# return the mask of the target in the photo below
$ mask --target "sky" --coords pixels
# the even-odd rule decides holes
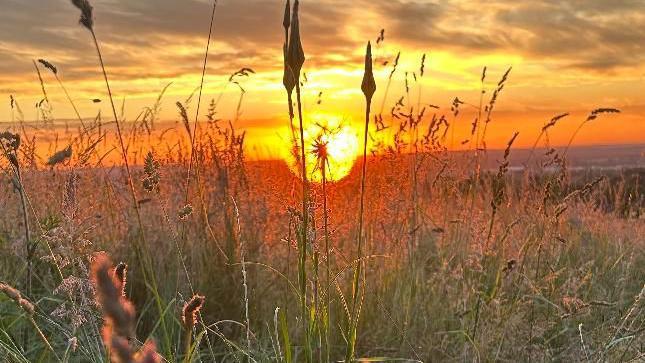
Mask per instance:
[[[486,99],[508,67],[513,67],[506,85],[499,98],[487,138],[488,147],[502,147],[515,130],[521,132],[516,145],[531,146],[544,123],[554,116],[568,111],[571,115],[552,130],[550,142],[564,145],[588,112],[597,107],[615,107],[622,111],[621,115],[600,118],[584,128],[575,140],[576,145],[645,143],[645,0],[581,0],[489,1],[459,0],[438,1],[378,0],[302,0],[301,5],[302,40],[307,59],[303,69],[308,78],[303,87],[304,116],[310,121],[348,124],[359,134],[364,103],[360,89],[366,41],[374,42],[383,28],[386,39],[374,48],[377,91],[374,108],[388,114],[393,103],[405,93],[405,71],[410,76],[412,99],[440,106],[439,112],[449,114],[452,101],[456,96],[470,105],[479,104],[481,68],[487,66]],[[160,118],[174,123],[179,118],[175,102],[184,102],[199,84],[212,4],[209,0],[93,0],[96,34],[100,42],[117,102],[124,105],[126,118],[132,120],[147,106],[151,106],[164,86],[170,84],[163,97]],[[281,154],[288,129],[287,102],[282,84],[283,0],[220,0],[217,6],[204,91],[204,104],[221,96],[217,117],[235,122],[236,127],[248,131],[248,145],[265,157]],[[10,95],[18,101],[27,120],[36,118],[35,104],[43,97],[32,59],[44,58],[59,67],[59,75],[84,117],[93,118],[99,110],[109,116],[108,102],[92,103],[91,98],[106,99],[105,89],[89,33],[77,23],[79,14],[68,0],[3,0],[0,22],[0,120],[9,121],[16,117],[10,106]],[[71,118],[73,113],[51,73],[41,69],[55,119]],[[458,139],[466,139],[474,108],[467,105],[456,126]],[[227,83],[230,75],[245,66],[256,72],[238,80],[245,91],[239,114],[240,87]],[[386,99],[384,93],[394,57],[401,51],[401,60]],[[424,77],[412,85],[412,71],[418,75],[422,53],[427,55]],[[196,102],[192,100],[188,112],[194,115]]]

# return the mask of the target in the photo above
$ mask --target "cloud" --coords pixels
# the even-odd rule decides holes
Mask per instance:
[[[640,68],[645,58],[645,2],[638,0],[570,0],[566,1],[546,0],[523,2],[500,0],[483,3],[476,1],[450,1],[446,2],[406,1],[373,2],[373,8],[386,23],[388,32],[398,41],[413,47],[434,50],[450,50],[467,54],[505,53],[521,55],[531,59],[557,64],[559,68],[600,71],[614,71],[626,68]]]
[[[445,62],[434,73],[437,83],[432,86],[452,92],[450,86],[460,82],[467,89],[470,74],[475,81],[482,66],[506,68],[511,59],[523,62],[522,67],[514,68],[512,85],[521,84],[560,85],[565,75],[568,82],[595,81],[611,82],[643,74],[645,67],[645,4],[642,0],[536,0],[531,2],[458,0],[435,1],[421,0],[304,0],[301,4],[303,42],[307,58],[305,71],[318,71],[319,78],[311,74],[318,87],[332,94],[345,95],[339,87],[355,83],[353,71],[361,68],[365,40],[375,38],[381,28],[386,28],[386,39],[379,58],[387,58],[400,48],[407,52],[428,52],[433,62],[433,53],[443,52]],[[200,75],[211,12],[211,0],[90,0],[94,6],[96,30],[115,90],[132,98],[153,93],[171,81],[175,82],[170,92],[192,90]],[[8,94],[37,96],[40,92],[31,60],[44,58],[57,65],[67,85],[74,85],[74,93],[94,94],[102,89],[94,51],[88,32],[78,25],[78,11],[66,0],[5,0],[0,17],[0,81],[2,97]],[[259,73],[252,77],[248,101],[259,104],[281,91],[282,47],[283,40],[282,15],[285,0],[220,0],[217,7],[208,67],[209,87],[216,89],[233,72],[243,67],[252,68]],[[479,63],[482,58],[497,64]],[[621,76],[613,80],[608,74]],[[626,86],[621,92],[629,93]]]

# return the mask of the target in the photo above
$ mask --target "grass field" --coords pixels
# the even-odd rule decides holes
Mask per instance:
[[[551,148],[547,136],[568,114],[556,115],[535,132],[534,148],[518,150],[512,146],[517,134],[509,128],[507,148],[493,151],[486,147],[487,126],[494,121],[494,107],[512,73],[511,68],[498,80],[486,80],[485,68],[481,77],[482,90],[475,121],[459,118],[464,102],[456,98],[446,112],[422,105],[420,85],[412,81],[402,92],[374,79],[371,43],[366,46],[363,83],[365,117],[356,160],[346,164],[347,176],[335,162],[334,138],[342,129],[320,128],[311,141],[304,137],[309,115],[301,109],[302,68],[305,57],[300,38],[298,9],[287,4],[284,21],[284,108],[291,121],[290,160],[248,160],[244,131],[232,121],[216,119],[217,96],[197,94],[177,103],[177,121],[164,123],[155,119],[163,95],[135,121],[124,121],[110,92],[109,63],[104,65],[94,28],[93,7],[85,0],[73,0],[69,11],[81,10],[80,23],[98,54],[97,65],[103,74],[112,115],[78,118],[65,125],[55,122],[46,99],[39,107],[43,120],[28,123],[12,97],[13,122],[0,124],[0,360],[10,362],[287,362],[586,361],[633,362],[645,360],[645,170],[641,156],[629,154],[631,165],[571,165],[571,154],[580,162],[587,155],[574,146],[577,132],[621,111],[601,106],[582,118],[568,145]],[[379,86],[403,95],[399,102],[391,105],[372,98]],[[35,66],[63,87],[54,64],[40,59]],[[455,140],[455,123],[473,122],[468,141]],[[424,77],[424,55],[414,77]],[[244,67],[228,80],[254,72]],[[458,142],[465,148],[459,152],[451,151]]]

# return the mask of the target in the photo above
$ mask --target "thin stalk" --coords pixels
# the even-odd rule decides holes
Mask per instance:
[[[193,334],[192,327],[190,328],[187,327],[185,330],[185,351],[184,356],[183,363],[190,363],[192,360],[192,338]]]
[[[198,125],[198,121],[204,81],[206,71],[209,52],[210,43],[211,39],[214,20],[217,4],[217,0],[213,0],[213,5],[210,22],[208,39],[204,57],[200,85],[199,89],[197,106],[195,116],[194,127],[192,132],[191,143],[191,150],[190,159],[187,172],[186,183],[186,191],[185,202],[188,203],[189,199],[190,177],[191,172],[194,159],[195,149],[195,144],[196,132]]]
[[[562,157],[565,158],[575,138],[582,128],[588,121],[585,120],[576,128],[569,141],[567,144],[567,145],[563,152]]]
[[[357,312],[358,308],[360,276],[361,272],[362,262],[363,229],[364,223],[364,208],[365,190],[367,166],[367,143],[369,124],[371,105],[370,101],[366,105],[363,152],[361,178],[359,217],[358,239],[356,267],[353,279],[353,288],[352,299],[351,320],[349,335],[349,342],[346,354],[346,362],[352,362],[354,358],[356,336],[356,332],[359,318]]]
[[[88,131],[80,114],[75,104],[72,99],[67,90],[64,86],[57,73],[55,73],[54,76],[69,102],[73,109],[83,129],[84,133],[87,133]]]
[[[350,326],[348,330],[348,341],[346,353],[346,362],[352,362],[354,359],[357,326],[359,321],[360,309],[362,307],[363,295],[360,294],[360,288],[359,284],[360,280],[362,263],[362,255],[364,215],[364,208],[365,190],[367,166],[367,142],[369,130],[369,124],[372,98],[376,90],[376,85],[373,73],[373,69],[371,49],[371,45],[369,41],[366,48],[365,63],[365,70],[361,86],[366,101],[364,134],[363,147],[363,160],[361,178],[358,239],[356,267],[354,274],[352,300],[351,318]],[[361,305],[358,304],[359,294],[361,298]],[[365,280],[363,280],[363,292],[365,289]]]
[[[19,167],[16,167],[16,175],[18,180],[20,197],[22,210],[22,214],[24,226],[24,230],[26,242],[27,252],[27,262],[28,266],[27,275],[27,290],[29,295],[33,294],[32,293],[33,267],[33,256],[35,251],[31,243],[31,235],[30,230],[26,196],[24,190],[24,185],[21,172]]]
[[[331,319],[330,316],[331,309],[330,308],[330,286],[331,282],[330,275],[330,255],[329,242],[328,221],[327,198],[327,190],[326,163],[323,161],[323,166],[321,171],[322,175],[323,208],[323,216],[325,248],[326,268],[325,312],[325,333],[326,355],[325,362],[330,362],[330,353],[329,328]]]
[[[307,290],[307,279],[306,266],[307,254],[308,224],[309,188],[307,176],[307,172],[305,154],[305,146],[304,135],[303,118],[301,102],[301,93],[299,81],[297,79],[296,88],[298,116],[299,120],[301,169],[302,185],[302,191],[303,195],[302,200],[302,224],[301,237],[299,243],[299,283],[301,295],[300,298],[303,326],[305,334],[305,348],[307,361],[311,362],[311,353],[307,307],[307,298],[306,294]]]
[[[51,345],[49,341],[35,321],[33,317],[34,316],[29,316],[29,320],[37,332],[39,336],[46,346],[49,351],[53,354],[58,362],[61,362],[61,359]]]

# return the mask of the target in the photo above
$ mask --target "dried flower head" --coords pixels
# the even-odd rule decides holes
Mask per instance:
[[[322,135],[318,135],[314,141],[312,147],[312,154],[314,154],[319,162],[324,163],[328,158],[328,141],[323,139]]]
[[[364,76],[362,82],[361,88],[369,104],[376,90],[376,85],[373,73],[372,64],[371,44],[372,43],[368,42],[366,51],[365,60],[365,67]]]
[[[93,22],[94,24],[93,15],[93,8],[88,0],[71,0],[72,4],[78,8],[82,12],[79,19],[79,23],[86,28],[91,31],[93,31]]]
[[[192,329],[197,321],[197,315],[202,307],[205,301],[205,297],[200,295],[194,295],[184,306],[182,312],[182,321],[187,329]]]

